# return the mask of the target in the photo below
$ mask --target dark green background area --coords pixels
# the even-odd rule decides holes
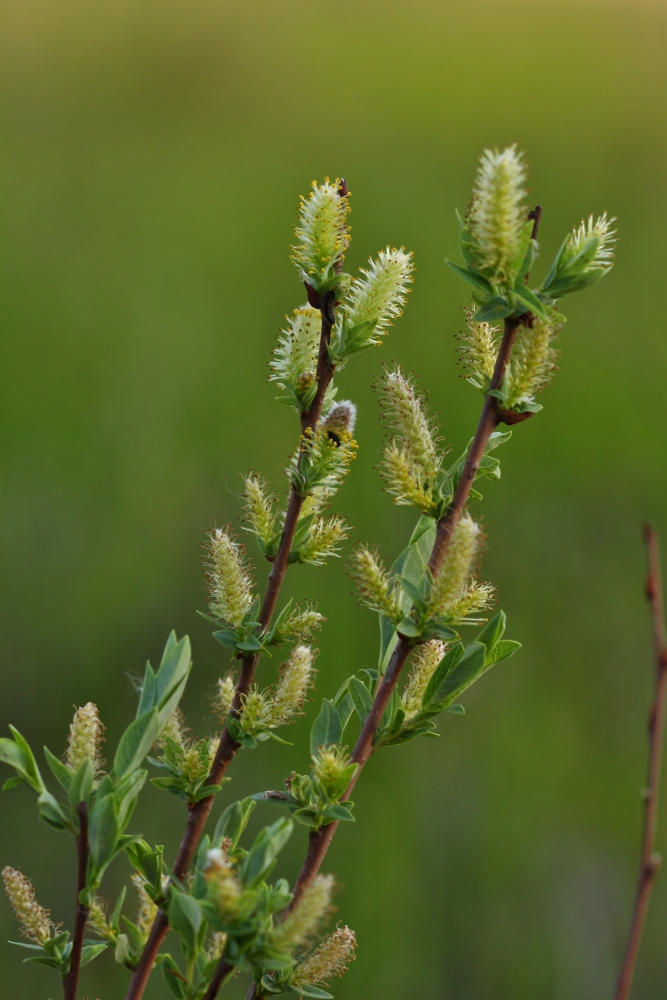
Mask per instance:
[[[240,518],[240,473],[259,469],[277,486],[297,432],[295,416],[275,402],[265,366],[283,316],[304,299],[288,251],[299,195],[315,177],[346,175],[353,193],[351,267],[389,243],[413,248],[418,271],[405,315],[382,347],[355,360],[339,377],[340,394],[359,403],[359,456],[335,507],[391,559],[403,546],[415,516],[390,505],[376,471],[382,435],[372,382],[390,359],[418,372],[456,453],[472,434],[482,398],[460,378],[455,349],[466,292],[443,263],[456,249],[455,207],[465,208],[477,156],[484,146],[518,141],[531,162],[531,200],[543,204],[541,275],[569,227],[606,208],[619,219],[620,240],[614,273],[590,292],[567,301],[559,379],[544,395],[545,411],[519,428],[501,453],[503,479],[487,486],[481,510],[489,538],[485,566],[523,649],[465,697],[466,717],[444,717],[442,738],[384,752],[370,763],[355,793],[358,823],[339,831],[325,867],[339,876],[338,917],[358,931],[359,958],[334,991],[338,999],[595,1000],[611,997],[629,917],[637,861],[647,713],[653,676],[639,524],[650,515],[667,536],[665,280],[667,17],[660,3],[341,1],[335,4],[207,0],[15,0],[6,9],[2,36],[0,178],[1,649],[0,722],[16,724],[32,743],[61,753],[74,704],[97,701],[111,747],[136,708],[131,679],[158,658],[170,628],[192,636],[195,665],[184,707],[196,734],[208,734],[207,697],[228,660],[195,610],[205,605],[199,561],[204,529]],[[293,569],[288,594],[317,599],[328,620],[321,639],[317,696],[333,694],[344,675],[375,662],[376,622],[357,605],[342,560],[321,569]],[[72,922],[74,849],[66,837],[38,824],[32,794],[21,788],[1,798],[0,859],[28,873],[57,921]],[[272,745],[238,755],[224,799],[278,785],[292,768],[305,769],[312,707],[292,731],[294,749]],[[667,876],[662,875],[648,922],[635,997],[658,998],[667,982]],[[181,804],[152,788],[132,824],[172,856],[183,822]],[[3,997],[58,997],[50,970],[21,965],[21,952],[0,943]],[[122,998],[126,974],[105,955],[83,973],[83,993],[104,1000]],[[296,830],[280,871],[293,878],[304,850],[306,830]],[[0,941],[17,934],[5,902],[0,904]],[[116,862],[106,891],[112,897],[129,869]],[[145,997],[168,995],[158,973]],[[269,805],[255,813],[257,824],[277,818]],[[261,678],[272,679],[275,661],[262,664]]]

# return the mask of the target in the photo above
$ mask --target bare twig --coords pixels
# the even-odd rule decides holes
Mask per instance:
[[[287,570],[291,548],[304,499],[291,488],[280,544],[268,578],[266,591],[258,619],[263,629],[268,627],[273,616],[282,584]],[[317,371],[317,392],[308,412],[301,416],[302,433],[315,428],[320,419],[327,389],[333,376],[334,369],[329,360],[328,348],[335,318],[333,293],[328,293],[317,300],[322,316],[319,356]],[[181,882],[189,868],[213,804],[214,797],[210,796],[189,807],[186,829],[178,851],[173,870],[173,876]],[[156,916],[140,960],[132,975],[125,1000],[141,1000],[160,947],[170,927],[166,916],[161,909]],[[219,784],[240,746],[233,739],[226,724],[208,778],[208,784]],[[259,660],[259,653],[242,657],[242,664],[229,717],[236,718],[252,683]]]
[[[436,575],[444,560],[454,529],[462,514],[490,436],[502,420],[496,397],[487,394],[463,471],[450,506],[437,525],[435,541],[429,562],[430,571]],[[400,635],[389,664],[376,692],[372,705],[353,750],[352,759],[359,767],[345,793],[345,798],[349,797],[365,764],[373,752],[373,742],[385,710],[404,666],[413,648]],[[293,899],[286,912],[295,906],[304,890],[316,877],[338,826],[338,822],[333,822],[310,833],[306,858],[295,884]],[[518,329],[524,319],[510,317],[505,320],[504,332],[489,391],[499,388],[502,384]],[[247,1000],[253,1000],[258,996],[254,984],[247,995]]]
[[[625,1000],[629,997],[651,893],[660,865],[660,856],[655,850],[658,800],[667,697],[667,637],[665,625],[658,536],[652,525],[648,524],[643,528],[648,557],[648,573],[646,583],[646,591],[651,609],[656,668],[655,694],[648,721],[649,759],[647,787],[644,791],[644,826],[639,875],[632,921],[624,959],[615,994],[616,1000]]]
[[[84,906],[80,901],[79,897],[87,882],[87,871],[89,855],[88,824],[88,808],[86,802],[80,802],[77,806],[77,812],[79,820],[79,832],[77,838],[78,870],[77,879],[77,895],[73,936],[68,974],[63,978],[64,1000],[76,1000],[77,990],[84,936],[90,908]]]

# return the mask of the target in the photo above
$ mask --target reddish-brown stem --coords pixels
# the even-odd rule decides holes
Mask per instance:
[[[63,980],[64,1000],[76,1000],[84,936],[89,913],[89,908],[82,904],[79,897],[87,883],[87,873],[89,854],[88,823],[88,808],[86,802],[80,802],[77,806],[77,813],[79,821],[79,832],[77,838],[78,871],[77,878],[77,897],[69,969]]]
[[[263,630],[270,624],[289,562],[289,556],[304,499],[291,489],[279,547],[268,578],[266,591],[258,619]],[[319,301],[322,319],[317,375],[317,391],[309,410],[301,416],[301,433],[315,428],[320,419],[327,389],[333,376],[334,369],[329,360],[328,348],[335,319],[333,293],[326,293]],[[186,827],[173,868],[173,876],[182,881],[190,866],[213,804],[214,797],[210,796],[189,807]],[[156,916],[139,962],[132,974],[125,1000],[140,1000],[152,971],[160,947],[169,929],[169,923],[161,909]],[[208,779],[208,784],[219,784],[239,748],[225,725]],[[237,718],[244,697],[250,689],[259,660],[259,654],[242,657],[240,674],[236,687],[230,715]]]
[[[436,537],[429,562],[431,571],[435,576],[442,565],[455,527],[462,514],[486,447],[491,435],[500,422],[496,396],[487,395],[471,446],[451,503],[446,513],[437,524]],[[411,653],[411,645],[400,636],[388,666],[377,689],[372,705],[353,750],[352,758],[359,766],[345,793],[345,798],[349,797],[364,766],[373,752],[373,743],[385,710],[401,673]],[[316,877],[338,826],[336,821],[310,833],[307,854],[294,887],[294,896],[286,912],[294,908],[304,890]],[[499,389],[503,381],[521,319],[512,317],[505,320],[504,332],[489,390]],[[245,1000],[255,1000],[257,993],[253,984]]]
[[[217,966],[212,979],[204,995],[203,1000],[214,1000],[222,986],[234,971],[234,966],[229,964],[222,958]]]
[[[648,721],[649,758],[647,787],[644,791],[644,825],[640,867],[631,927],[615,996],[617,1000],[627,1000],[630,993],[651,893],[660,867],[660,857],[655,851],[661,764],[667,700],[667,637],[665,624],[658,536],[654,528],[648,524],[643,528],[648,557],[648,570],[646,590],[651,610],[656,667],[655,694]]]

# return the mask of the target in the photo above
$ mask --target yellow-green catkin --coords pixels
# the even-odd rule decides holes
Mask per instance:
[[[215,528],[210,532],[207,548],[207,557],[204,563],[209,593],[209,610],[215,618],[223,620],[233,627],[239,625],[252,603],[252,579],[246,564],[245,548],[234,540],[227,530]]]
[[[360,268],[360,276],[353,280],[345,308],[349,325],[353,326],[360,323],[376,321],[370,343],[379,344],[380,338],[401,315],[412,280],[414,266],[411,252],[406,252],[403,246],[399,249],[387,247],[384,251],[380,251],[376,260],[370,259],[368,269]]]
[[[204,873],[210,896],[216,908],[222,919],[231,920],[239,913],[243,891],[242,887],[231,865],[224,852],[217,847],[208,851],[207,862]]]
[[[271,696],[271,712],[272,716],[271,725],[276,726],[292,722],[301,714],[308,690],[312,683],[315,655],[312,649],[305,645],[298,645],[292,650],[288,659],[281,665],[278,680]]]
[[[16,919],[21,929],[22,936],[38,944],[43,945],[50,939],[52,925],[49,912],[38,904],[35,897],[35,891],[30,881],[19,871],[7,866],[2,870],[2,877],[5,891],[13,908]]]
[[[420,645],[414,655],[412,669],[402,695],[402,704],[408,720],[421,711],[423,695],[435,670],[445,656],[446,646],[442,641],[435,639]]]
[[[236,682],[233,673],[228,673],[223,677],[218,679],[213,697],[211,701],[212,708],[220,723],[224,723],[231,709],[236,688]]]
[[[187,742],[188,736],[188,730],[186,725],[185,718],[181,710],[177,707],[168,719],[161,733],[156,745],[161,748],[167,745],[167,737],[174,741],[179,747],[184,747]]]
[[[308,537],[299,550],[299,558],[301,562],[319,566],[324,564],[328,558],[339,557],[342,543],[349,537],[350,528],[343,518],[337,515],[316,518],[312,523]]]
[[[556,372],[557,351],[553,348],[552,342],[558,331],[558,327],[553,321],[536,317],[532,328],[521,327],[512,354],[509,369],[509,407],[523,401],[532,401],[535,395],[547,386],[552,380]]]
[[[460,334],[461,345],[459,349],[460,361],[465,370],[465,378],[473,385],[485,393],[487,392],[494,372],[500,341],[500,328],[485,322],[476,322],[473,318],[476,309],[472,308],[466,311],[467,332]]]
[[[100,745],[103,739],[104,728],[99,719],[97,706],[91,701],[76,710],[69,730],[68,743],[65,754],[65,763],[70,771],[76,772],[86,759],[90,760],[96,775],[100,772],[102,764],[100,752]]]
[[[347,971],[349,963],[355,958],[356,940],[354,932],[346,926],[336,928],[332,934],[328,936],[295,967],[291,982],[296,986],[306,983],[327,985],[332,978],[340,977]]]
[[[292,609],[280,629],[280,634],[285,640],[307,642],[313,638],[315,634],[321,627],[322,623],[326,620],[322,614],[318,612],[312,604],[306,602],[303,610],[298,606]]]
[[[346,218],[349,211],[349,197],[339,179],[332,181],[326,178],[320,186],[314,180],[309,195],[300,199],[299,220],[295,232],[298,243],[293,248],[292,258],[299,270],[302,278],[318,290],[321,283],[330,277],[332,271],[341,265],[350,239]]]
[[[476,559],[481,539],[481,527],[466,513],[460,519],[453,532],[444,563],[434,581],[429,604],[429,611],[432,616],[448,615],[465,593]]]
[[[246,519],[251,526],[252,531],[266,546],[273,541],[276,531],[276,519],[277,515],[275,509],[276,497],[270,492],[266,483],[261,477],[253,475],[246,477],[244,495],[245,503],[244,507]]]
[[[251,735],[271,725],[273,716],[270,694],[260,689],[257,685],[253,684],[246,695],[242,699],[239,715],[239,720],[244,732]]]
[[[525,198],[526,166],[522,155],[514,145],[501,151],[486,149],[481,157],[473,194],[473,201],[469,214],[468,222],[480,254],[483,266],[493,272],[492,280],[503,282],[511,281],[516,275],[526,244],[527,211],[524,202]]]
[[[274,930],[274,940],[277,947],[282,950],[291,950],[300,946],[312,939],[331,910],[331,899],[334,886],[334,876],[319,874],[303,891],[295,906]]]
[[[307,397],[309,389],[314,390],[322,321],[320,310],[309,306],[304,306],[295,310],[292,315],[287,317],[287,327],[279,333],[278,342],[269,365],[271,372],[269,379],[285,390],[294,390],[300,397]]]
[[[143,937],[146,937],[149,933],[158,910],[156,905],[147,893],[144,887],[143,881],[140,875],[135,873],[129,877],[134,886],[138,897],[138,908],[135,923]]]
[[[359,592],[361,602],[371,609],[379,612],[394,620],[401,613],[397,601],[393,582],[383,564],[379,555],[363,545],[359,545],[352,555],[350,562],[350,574],[356,585]]]
[[[217,931],[213,933],[210,941],[207,946],[206,951],[206,956],[208,961],[218,961],[223,955],[227,940],[227,934],[224,932]]]
[[[594,257],[588,264],[586,268],[600,268],[605,271],[609,270],[613,265],[614,247],[616,240],[616,230],[611,228],[616,219],[608,217],[606,212],[594,220],[592,215],[586,220],[582,220],[579,226],[573,230],[568,239],[562,256],[561,265],[575,257],[591,240],[595,239],[599,241]]]
[[[87,928],[101,938],[108,940],[114,936],[108,921],[106,905],[103,900],[96,896],[91,904],[88,915]]]
[[[188,781],[193,782],[197,781],[207,775],[209,770],[209,750],[207,741],[200,740],[187,747],[183,748],[182,756],[179,763],[180,769],[183,775]]]
[[[350,767],[351,758],[347,748],[336,745],[332,745],[327,747],[321,746],[312,757],[313,765],[313,777],[328,793],[333,794],[340,786],[340,782],[344,772]]]
[[[434,476],[440,467],[440,460],[437,447],[437,440],[431,420],[427,412],[424,396],[416,391],[413,379],[405,378],[400,367],[386,372],[382,382],[382,393],[381,402],[384,415],[390,428],[395,434],[413,462],[427,478]]]

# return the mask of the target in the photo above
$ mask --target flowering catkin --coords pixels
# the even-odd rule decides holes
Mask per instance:
[[[473,200],[468,220],[483,266],[493,272],[492,280],[508,282],[513,279],[520,264],[526,241],[525,236],[527,212],[524,204],[526,173],[525,161],[514,144],[501,151],[486,149],[481,157],[473,193]]]
[[[35,898],[35,891],[30,881],[19,871],[8,866],[3,869],[2,875],[4,887],[15,914],[16,919],[21,929],[22,936],[38,944],[44,944],[51,936],[51,922],[49,918],[49,912],[39,905]]]
[[[314,656],[312,649],[305,645],[298,645],[291,652],[287,661],[281,665],[278,680],[271,698],[271,725],[281,725],[293,721],[302,711],[308,689],[311,684],[313,672]]]
[[[92,701],[83,706],[77,709],[70,725],[67,748],[65,754],[65,762],[70,771],[76,772],[86,759],[90,759],[95,775],[101,770],[100,744],[103,738],[104,727],[99,719],[97,706]]]
[[[464,595],[476,557],[481,537],[481,527],[467,514],[463,514],[454,530],[444,563],[434,581],[429,604],[429,613],[434,616],[447,615]]]
[[[399,249],[389,247],[379,252],[377,260],[370,259],[368,269],[360,269],[360,277],[354,278],[345,309],[350,326],[366,322],[376,321],[370,343],[379,344],[379,339],[400,316],[408,294],[414,268],[411,252],[406,252],[403,246]]]
[[[348,963],[355,959],[356,940],[354,932],[346,926],[336,928],[332,934],[328,936],[296,966],[291,980],[292,984],[297,985],[309,983],[327,985],[330,979],[341,976],[347,971]]]
[[[217,528],[209,532],[205,568],[209,592],[209,609],[214,617],[225,621],[234,627],[239,625],[252,603],[252,580],[246,564],[244,547],[234,540],[226,530]]]
[[[299,220],[295,232],[298,242],[293,248],[292,258],[300,272],[302,278],[320,292],[337,267],[341,264],[350,239],[346,218],[349,211],[348,196],[338,178],[333,182],[326,178],[320,186],[314,180],[309,195],[300,199]]]
[[[312,939],[331,908],[331,900],[334,884],[334,875],[319,875],[311,883],[306,886],[296,904],[286,917],[274,930],[274,940],[277,948],[289,950],[297,947]]]
[[[411,672],[401,698],[407,721],[421,711],[423,695],[435,670],[444,657],[446,646],[442,641],[436,639],[422,644],[415,653]]]
[[[383,564],[379,555],[363,545],[359,545],[352,555],[350,562],[350,574],[356,585],[359,592],[361,602],[371,609],[379,612],[393,619],[401,614],[396,597],[394,584]]]

